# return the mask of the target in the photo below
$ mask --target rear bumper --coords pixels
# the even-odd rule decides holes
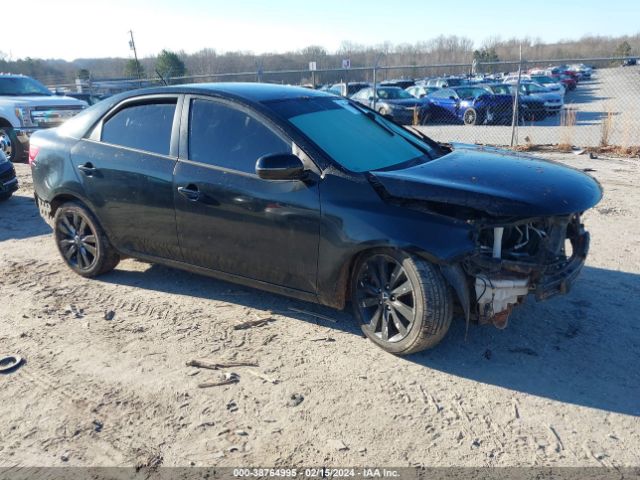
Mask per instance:
[[[414,122],[414,110],[398,111],[392,111],[391,114],[392,117],[395,122],[404,125],[412,125]]]

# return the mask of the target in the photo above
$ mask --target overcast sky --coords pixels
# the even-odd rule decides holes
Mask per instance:
[[[28,57],[65,59],[130,56],[128,30],[134,31],[139,56],[155,55],[163,48],[191,52],[207,47],[221,52],[240,50],[258,53],[295,50],[314,44],[335,52],[344,40],[372,46],[387,41],[399,43],[423,41],[441,35],[456,35],[469,37],[479,45],[487,37],[498,35],[504,38],[528,36],[550,42],[568,38],[577,39],[586,34],[607,35],[634,34],[640,32],[640,0],[457,0],[453,1],[435,0],[208,0],[101,0],[25,0],[15,16],[5,8],[0,34],[0,51],[14,59]]]

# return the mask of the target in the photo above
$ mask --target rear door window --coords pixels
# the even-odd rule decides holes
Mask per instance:
[[[138,104],[124,107],[105,121],[102,127],[102,142],[113,144],[163,155],[169,155],[172,129],[176,107],[176,99],[170,99],[157,102]]]
[[[248,173],[255,173],[255,165],[258,158],[264,155],[278,153],[291,153],[292,145],[256,118],[242,110],[220,102],[196,99],[191,102],[189,117],[189,160]]]

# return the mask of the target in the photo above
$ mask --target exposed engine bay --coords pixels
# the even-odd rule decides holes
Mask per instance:
[[[522,220],[507,224],[479,224],[476,239],[478,253],[464,260],[462,264],[465,273],[474,280],[471,290],[475,295],[475,319],[480,323],[492,323],[499,328],[505,328],[513,306],[522,303],[529,293],[534,293],[538,301],[567,291],[582,267],[587,253],[589,238],[582,225],[579,214]]]

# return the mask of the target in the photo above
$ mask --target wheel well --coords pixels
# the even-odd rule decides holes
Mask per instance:
[[[397,250],[402,250],[406,253],[416,255],[431,263],[439,264],[438,260],[425,252],[419,252],[405,250],[396,246],[386,245],[381,245],[377,246],[372,246],[359,251],[352,256],[341,269],[336,286],[335,293],[332,304],[336,308],[344,308],[349,300],[351,295],[351,281],[354,274],[355,267],[360,258],[374,251],[382,249]],[[450,284],[449,280],[445,278],[446,284]]]
[[[81,199],[72,195],[66,194],[61,194],[57,196],[50,202],[51,206],[51,217],[53,218],[55,214],[57,209],[63,204],[70,201],[81,203],[83,206],[84,204]]]
[[[359,251],[346,262],[341,271],[338,280],[336,288],[336,301],[338,308],[344,308],[349,301],[351,296],[351,288],[353,275],[355,274],[355,267],[359,260],[370,252],[384,248],[394,249],[394,247],[382,247],[378,246],[364,249]]]
[[[11,123],[7,120],[1,117],[0,118],[0,127],[12,127]]]

